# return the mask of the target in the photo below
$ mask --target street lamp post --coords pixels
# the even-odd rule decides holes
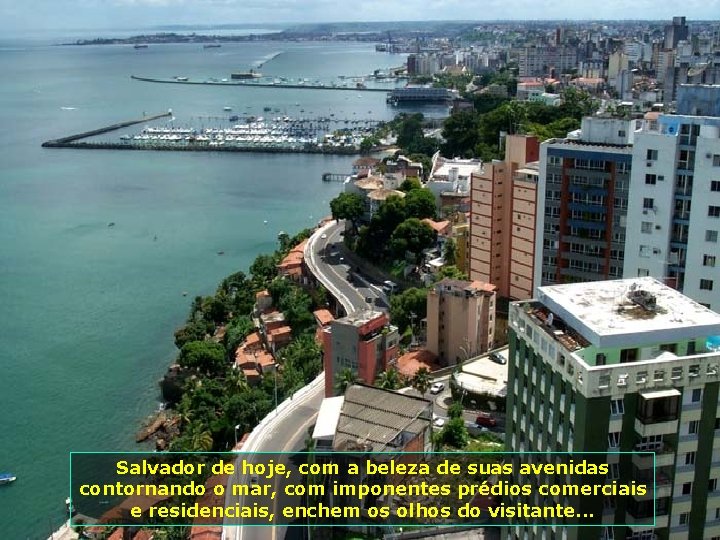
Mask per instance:
[[[234,429],[235,447],[237,447],[238,441],[238,431],[242,425],[238,424],[236,425],[235,425]]]

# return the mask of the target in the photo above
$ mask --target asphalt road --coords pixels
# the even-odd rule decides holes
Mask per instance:
[[[363,276],[359,276],[343,258],[341,246],[343,242],[344,222],[340,221],[324,227],[321,233],[313,236],[309,241],[306,262],[316,277],[322,282],[324,286],[334,294],[347,310],[350,306],[352,311],[371,309],[387,311],[388,307],[388,299],[381,289],[379,284],[375,284]],[[351,284],[351,273],[354,277]]]
[[[309,428],[313,426],[324,395],[324,385],[320,384],[295,407],[274,419],[262,433],[254,446],[242,448],[243,453],[238,462],[243,459],[252,463],[266,462],[275,456],[264,455],[259,452],[300,452],[304,447]],[[303,528],[242,526],[242,521],[240,526],[225,527],[225,540],[283,540],[288,530],[294,531],[288,538],[299,538],[303,532]],[[284,506],[293,502],[293,498],[283,495],[284,484],[279,480],[265,480],[261,478],[257,483],[261,485],[266,482],[270,482],[276,494],[274,499],[254,497],[231,496],[228,492],[225,505],[238,504],[252,506],[253,502],[270,507],[272,512],[279,516]],[[251,483],[250,477],[238,471],[232,478],[232,483],[241,484]],[[292,478],[298,479],[297,462],[291,461]],[[278,455],[275,460],[280,460]]]

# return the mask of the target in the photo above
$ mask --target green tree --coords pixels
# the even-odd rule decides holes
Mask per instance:
[[[398,327],[400,332],[404,333],[411,323],[414,313],[416,322],[418,322],[427,316],[427,289],[409,288],[401,293],[392,295],[390,299],[390,316],[392,323]]]
[[[443,257],[445,265],[452,266],[456,264],[457,260],[457,245],[454,238],[449,238],[444,242],[443,249]]]
[[[194,341],[201,341],[205,339],[206,335],[213,333],[214,328],[213,324],[204,320],[198,320],[189,322],[174,333],[175,343],[176,347],[180,349],[187,343]]]
[[[462,418],[464,410],[462,403],[458,401],[454,401],[448,409],[448,416],[451,418]]]
[[[344,395],[348,388],[358,382],[358,379],[355,373],[349,368],[344,368],[336,377],[335,388],[339,395]]]
[[[450,446],[460,449],[465,447],[469,440],[469,436],[468,431],[462,418],[451,418],[442,430],[440,437],[441,441]]]
[[[435,219],[436,215],[436,202],[433,193],[428,189],[421,188],[408,191],[404,200],[405,204],[406,214],[409,217],[414,217],[420,219],[426,218]]]
[[[423,115],[416,112],[416,114],[400,115],[397,127],[397,145],[411,154],[418,146],[422,146],[422,141],[424,138],[422,127]]]
[[[224,373],[227,368],[225,350],[220,344],[210,341],[194,341],[185,344],[182,348],[178,359],[178,363],[185,368],[194,370],[208,375]]]
[[[224,338],[224,342],[227,353],[232,357],[237,348],[254,329],[254,325],[252,319],[248,316],[243,315],[233,319],[227,324]]]
[[[428,390],[430,386],[430,375],[428,369],[425,367],[421,367],[415,374],[412,380],[412,386],[424,396]]]
[[[441,145],[441,153],[446,156],[453,157],[471,157],[476,146],[480,142],[479,135],[479,115],[473,111],[462,111],[448,117],[443,126],[442,135],[445,142]]]
[[[468,276],[457,268],[457,266],[453,265],[445,265],[439,269],[439,270],[432,279],[435,283],[447,278],[455,280],[467,280]]]
[[[261,254],[256,257],[250,267],[250,271],[252,275],[254,284],[257,289],[265,288],[277,275],[277,269],[278,259],[275,255]]]
[[[416,189],[422,189],[422,185],[418,179],[412,177],[408,177],[403,181],[399,187],[400,190],[406,193]]]
[[[390,247],[395,258],[398,259],[403,259],[406,252],[413,253],[418,264],[422,257],[422,251],[435,245],[437,238],[437,232],[427,224],[416,218],[409,218],[400,224],[393,232],[390,239]]]
[[[391,390],[395,390],[399,388],[401,383],[400,376],[399,372],[392,367],[380,373],[375,383],[376,386],[383,389]]]
[[[364,205],[362,197],[356,194],[343,192],[329,202],[333,219],[337,220],[346,219],[351,222],[354,232],[357,233],[358,220],[364,215]]]

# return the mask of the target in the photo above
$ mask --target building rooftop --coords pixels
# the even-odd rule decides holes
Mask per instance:
[[[353,385],[347,389],[339,417],[333,445],[333,449],[340,450],[359,446],[371,451],[377,452],[403,448],[406,443],[429,427],[432,406],[432,402],[421,398],[401,394],[396,392],[363,385]]]
[[[651,277],[568,284],[539,287],[537,298],[550,311],[552,318],[559,317],[591,344],[597,347],[612,347],[662,343],[669,343],[685,339],[720,335],[720,314],[716,313]],[[552,327],[552,319],[546,323]]]
[[[313,439],[333,440],[345,398],[344,396],[338,396],[323,399],[317,418],[312,436]]]
[[[404,198],[406,194],[404,192],[397,190],[382,188],[370,192],[367,197],[371,199],[383,201],[389,197],[394,195],[399,197]]]
[[[384,315],[384,313],[380,311],[368,310],[363,310],[359,311],[356,311],[342,318],[336,320],[335,322],[359,327]]]
[[[456,374],[456,380],[461,388],[479,394],[487,393],[494,396],[505,397],[507,393],[509,348],[505,347],[495,352],[505,359],[506,364],[499,364],[486,355],[471,359],[463,363],[460,372]]]
[[[482,161],[478,159],[461,159],[457,158],[453,159],[448,159],[439,157],[435,163],[435,167],[431,175],[431,180],[445,180],[449,177],[451,169],[456,168],[458,177],[470,177],[473,172],[477,172],[481,169]]]
[[[358,180],[354,182],[355,186],[361,189],[365,190],[372,191],[384,188],[384,182],[382,178],[375,176],[368,176],[368,177]]]
[[[318,324],[322,326],[326,326],[335,319],[333,315],[329,310],[325,309],[319,309],[313,312],[313,314],[315,317]]]
[[[491,293],[496,291],[497,287],[492,284],[480,281],[469,281],[446,278],[435,284],[435,290],[458,292],[462,291],[477,292],[484,292]]]

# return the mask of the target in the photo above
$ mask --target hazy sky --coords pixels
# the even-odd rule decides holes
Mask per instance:
[[[684,0],[681,4],[663,0],[370,0],[105,0],[0,0],[0,30],[111,28],[139,28],[162,24],[258,23],[407,20],[434,20],[551,19],[668,19],[675,15],[684,15],[690,19],[707,19],[720,18],[720,0]]]

